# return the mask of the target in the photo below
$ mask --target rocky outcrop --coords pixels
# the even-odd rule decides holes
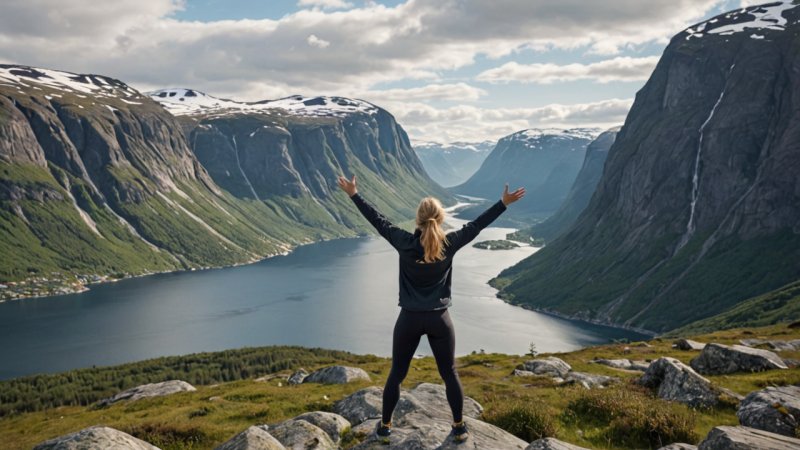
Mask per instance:
[[[397,449],[520,449],[524,449],[528,444],[501,429],[477,419],[482,414],[482,407],[470,397],[465,397],[464,415],[470,429],[470,437],[465,443],[455,443],[450,435],[451,429],[452,417],[443,385],[423,383],[408,391],[402,389],[400,399],[392,417],[393,427],[390,448]],[[361,390],[335,403],[334,411],[350,420],[354,425],[351,431],[362,441],[355,449],[380,449],[387,448],[375,439],[373,432],[381,416],[381,388],[370,387]]]
[[[554,438],[544,438],[533,441],[524,449],[527,450],[588,450],[586,448],[567,443]]]
[[[752,348],[740,345],[734,345],[730,346],[716,343],[707,344],[699,355],[690,361],[690,366],[701,374],[725,374],[737,372],[752,372],[776,369],[787,369],[786,363],[774,353],[766,350]]]
[[[500,289],[499,295],[510,302],[574,317],[661,333],[728,310],[743,301],[800,279],[800,191],[797,187],[800,159],[796,144],[800,135],[800,72],[794,69],[800,64],[800,54],[796,50],[796,35],[800,29],[800,5],[788,2],[742,8],[718,16],[674,35],[646,84],[640,89],[606,160],[603,173],[592,199],[571,228],[544,248],[500,274],[491,284]]]
[[[527,361],[523,363],[524,370],[529,371],[537,375],[547,375],[547,376],[564,378],[571,369],[571,366],[559,358],[550,356],[550,357],[536,359]]]
[[[309,374],[305,369],[301,368],[289,375],[287,382],[288,384],[293,385],[301,384],[304,380]]]
[[[584,161],[587,146],[601,130],[593,129],[574,129],[568,130],[546,129],[529,129],[514,133],[499,140],[495,147],[475,174],[462,184],[451,188],[454,193],[483,198],[493,198],[498,195],[504,183],[508,182],[511,190],[521,186],[526,186],[526,199],[506,213],[518,216],[550,215],[558,209],[565,199]]]
[[[800,350],[800,339],[788,340],[780,340],[760,339],[755,338],[751,339],[744,339],[740,340],[740,344],[750,347],[756,347],[765,346],[775,351],[795,351]]]
[[[272,436],[267,430],[262,427],[256,426],[251,426],[245,430],[219,446],[214,450],[286,450],[283,444]]]
[[[518,241],[526,241],[530,239],[543,239],[548,243],[566,231],[575,221],[588,204],[602,175],[605,161],[610,149],[616,138],[619,127],[615,127],[600,134],[588,145],[583,163],[566,197],[556,212],[545,220],[527,229],[520,230],[508,236]]]
[[[315,371],[303,378],[303,383],[343,384],[360,380],[370,381],[369,375],[361,368],[342,366],[330,366]]]
[[[698,450],[781,450],[796,449],[800,448],[800,439],[793,438],[748,427],[719,426],[712,429],[707,436],[698,446]]]
[[[342,434],[351,428],[351,423],[343,417],[334,413],[317,411],[302,414],[294,418],[294,420],[303,420],[316,426],[326,432],[333,442],[338,444],[341,439]]]
[[[742,401],[737,411],[737,417],[742,425],[792,437],[796,437],[796,431],[800,425],[800,386],[783,386],[781,387],[770,387],[748,394]]]
[[[111,397],[98,402],[98,406],[107,406],[122,400],[133,401],[145,398],[169,395],[181,392],[189,392],[196,391],[196,388],[187,382],[179,380],[171,380],[163,382],[141,385],[121,392]]]
[[[692,406],[700,406],[707,407],[716,405],[719,400],[720,392],[714,388],[709,380],[696,373],[693,369],[674,358],[662,357],[651,363],[647,370],[637,382],[642,385],[656,390],[658,396],[663,399],[675,401]]]
[[[610,376],[585,373],[581,372],[570,371],[564,379],[563,384],[576,384],[582,386],[587,389],[598,388],[603,388],[619,381],[619,378]]]
[[[703,350],[706,344],[702,343],[692,340],[682,338],[677,340],[673,344],[673,348],[676,348],[680,350]]]
[[[697,446],[695,445],[683,443],[674,443],[660,448],[657,450],[696,450]]]
[[[138,439],[128,434],[112,428],[103,426],[94,426],[79,431],[52,439],[41,443],[34,447],[34,450],[97,450],[118,449],[141,450],[158,450],[158,448],[148,443]]]
[[[424,408],[426,403],[432,406],[430,413],[443,420],[452,419],[449,407],[447,403],[444,386],[430,383],[421,383],[409,391],[401,390],[400,398],[394,412],[393,419],[400,417],[412,411]],[[380,417],[382,412],[382,389],[374,386],[362,389],[335,403],[333,408],[334,412],[344,417],[353,424],[359,424],[370,418]],[[463,407],[463,415],[474,418],[479,418],[483,411],[482,406],[472,398],[465,397]]]
[[[644,371],[650,366],[650,363],[646,361],[623,359],[609,359],[598,358],[589,362],[603,365],[617,369],[623,370]]]
[[[299,420],[291,419],[274,426],[270,426],[267,431],[285,447],[289,449],[330,450],[335,450],[337,446],[326,432],[317,426],[305,420]]]

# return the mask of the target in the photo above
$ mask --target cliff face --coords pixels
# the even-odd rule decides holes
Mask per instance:
[[[619,127],[604,131],[593,141],[587,147],[585,158],[582,166],[568,194],[558,210],[544,221],[533,226],[513,233],[512,238],[518,240],[543,239],[548,243],[566,231],[574,222],[589,202],[602,175],[605,162],[609,150],[616,138]]]
[[[502,191],[504,183],[508,182],[511,190],[525,185],[527,193],[525,199],[519,202],[511,213],[516,216],[547,217],[557,210],[566,197],[583,163],[587,146],[597,134],[596,130],[590,129],[556,130],[543,130],[531,129],[521,131],[500,139],[496,146],[477,172],[464,183],[451,189],[453,193],[492,199],[498,196]]]
[[[450,187],[463,183],[478,170],[496,144],[494,141],[474,142],[455,142],[448,144],[442,144],[431,142],[423,142],[414,144],[414,149],[430,177],[444,187]]]
[[[800,8],[788,2],[748,8],[724,14],[679,33],[673,39],[646,85],[640,92],[608,156],[597,191],[571,230],[535,255],[502,273],[493,283],[504,288],[501,294],[515,302],[605,322],[662,331],[727,310],[742,300],[776,288],[800,276],[800,112]]]
[[[214,139],[229,143],[237,132],[214,131],[214,126],[240,127],[231,117],[216,117],[207,125],[200,120],[180,121],[151,98],[112,78],[3,64],[0,68],[0,225],[4,230],[0,243],[3,259],[0,268],[0,280],[14,280],[33,275],[136,273],[183,268],[235,264],[286,251],[292,245],[317,239],[356,235],[370,229],[344,195],[332,195],[336,171],[319,169],[330,165],[332,146],[316,145],[334,133],[352,140],[336,150],[348,155],[336,161],[344,171],[364,158],[367,168],[357,172],[366,190],[373,182],[384,187],[384,197],[375,201],[395,220],[407,218],[413,201],[405,196],[413,184],[419,194],[429,187],[427,178],[395,180],[395,174],[422,171],[400,127],[382,116],[392,117],[376,108],[375,121],[357,125],[358,114],[348,111],[336,118],[301,117],[312,105],[280,105],[269,109],[275,117],[296,116],[302,119],[283,119],[285,125],[302,123],[308,131],[287,139],[279,130],[254,137],[264,144],[260,147],[240,137],[246,148],[253,147],[253,154],[243,153],[245,168],[262,172],[252,174],[258,199],[240,179],[218,185],[201,162],[208,154],[219,159],[219,166],[209,163],[215,174],[236,166],[224,157],[225,146],[216,147]],[[331,208],[319,206],[323,193],[339,204],[339,215],[330,214]],[[203,158],[196,157],[183,133],[185,126]],[[372,140],[356,140],[357,133],[376,137]],[[274,164],[280,169],[273,173],[263,168]],[[289,153],[289,164],[283,154],[275,155],[272,150]],[[390,123],[394,125],[390,133],[384,129]],[[360,131],[343,132],[347,126]]]
[[[178,116],[191,147],[201,163],[216,183],[239,198],[271,203],[286,211],[287,215],[321,225],[331,221],[362,228],[366,225],[347,197],[341,193],[335,182],[337,175],[356,175],[363,194],[385,214],[396,219],[412,219],[420,199],[429,195],[439,197],[446,205],[453,202],[451,195],[428,177],[419,159],[410,146],[406,133],[388,112],[367,102],[336,97],[320,97],[310,98],[295,96],[269,102],[245,103],[218,99],[193,90],[169,89],[153,92],[150,96]]]

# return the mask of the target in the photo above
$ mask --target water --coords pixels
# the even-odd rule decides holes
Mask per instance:
[[[398,264],[396,251],[380,237],[334,240],[300,247],[288,255],[271,258],[251,265],[192,272],[161,274],[92,286],[89,292],[0,303],[0,379],[85,367],[117,364],[155,357],[251,346],[287,344],[329,348],[390,357],[392,330],[397,316]],[[485,283],[502,270],[536,251],[533,247],[494,251],[475,249],[469,245],[460,250],[454,261],[452,318],[456,329],[457,355],[478,351],[525,354],[533,341],[540,352],[567,351],[620,338],[639,339],[643,336],[622,330],[555,318],[506,304],[494,296],[496,291]],[[512,228],[486,228],[474,242],[503,238]],[[417,354],[432,354],[426,338],[422,338]],[[465,222],[451,217],[448,222],[458,228]]]

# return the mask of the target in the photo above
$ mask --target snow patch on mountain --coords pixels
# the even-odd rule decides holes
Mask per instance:
[[[748,7],[729,12],[684,30],[687,34],[686,39],[699,38],[709,34],[729,35],[750,29],[784,31],[787,25],[787,19],[782,15],[786,11],[800,6],[790,1],[780,1],[761,5]],[[762,35],[752,34],[751,39],[763,39]]]
[[[158,90],[146,93],[154,100],[160,103],[174,115],[219,114],[254,113],[284,113],[297,116],[327,117],[343,117],[357,113],[375,114],[379,111],[378,107],[365,101],[338,97],[319,96],[315,97],[307,97],[296,95],[276,100],[270,100],[255,102],[242,102],[226,99],[217,98],[196,90],[180,88]]]
[[[580,139],[593,140],[604,130],[597,128],[583,128],[561,129],[552,128],[542,129],[534,128],[520,131],[503,138],[512,141],[526,141],[527,147],[537,148],[541,140],[546,138],[553,139]]]
[[[86,98],[83,94],[90,94],[94,97],[132,98],[140,96],[139,92],[119,80],[103,76],[88,74],[77,74],[63,71],[16,65],[8,65],[0,64],[0,84],[25,88],[41,90],[42,86],[75,94],[82,98]]]

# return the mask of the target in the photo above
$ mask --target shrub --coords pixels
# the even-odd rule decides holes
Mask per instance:
[[[562,416],[563,421],[584,426],[590,425],[599,428],[599,434],[593,438],[606,444],[624,447],[645,447],[658,448],[674,442],[697,442],[697,436],[694,431],[697,413],[684,406],[670,403],[654,397],[647,392],[632,386],[624,386],[619,388],[585,391],[580,393],[569,402]]]
[[[556,415],[553,409],[542,402],[521,400],[517,399],[499,403],[495,405],[483,413],[483,420],[499,427],[528,442],[546,437],[554,437],[558,429],[555,419]]]
[[[131,425],[120,430],[135,437],[165,450],[178,450],[198,448],[208,446],[208,437],[198,426],[191,426],[161,423],[146,423],[142,424]]]

